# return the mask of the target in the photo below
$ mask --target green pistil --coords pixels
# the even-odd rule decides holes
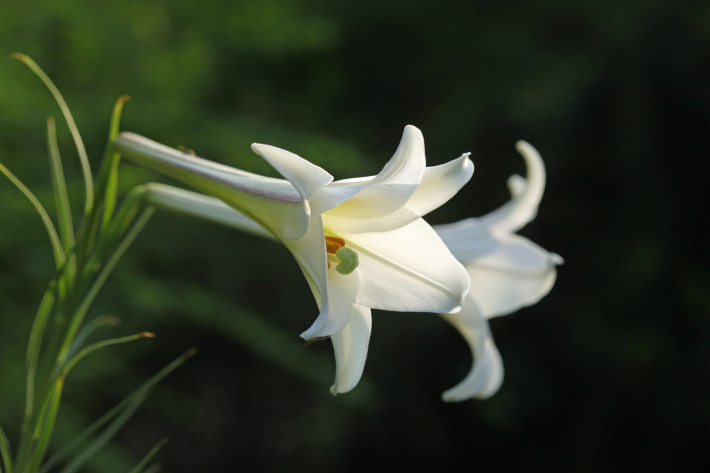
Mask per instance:
[[[348,247],[341,247],[336,251],[335,256],[340,260],[340,264],[337,265],[335,269],[341,274],[346,275],[350,274],[358,267],[359,263],[359,256],[355,251]]]

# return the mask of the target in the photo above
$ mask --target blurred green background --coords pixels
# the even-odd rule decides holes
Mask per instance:
[[[438,396],[465,376],[471,362],[467,347],[454,330],[436,315],[376,312],[365,378],[354,392],[334,398],[328,393],[335,369],[329,341],[303,349],[298,335],[316,318],[317,307],[302,275],[285,248],[220,227],[174,214],[158,213],[120,264],[91,313],[117,315],[125,322],[108,337],[149,330],[159,337],[112,348],[88,358],[70,375],[53,445],[57,447],[182,352],[195,345],[201,352],[163,382],[123,432],[85,471],[125,472],[162,436],[172,440],[158,456],[167,471],[427,471],[451,468],[484,471],[556,472],[682,471],[707,458],[705,436],[710,434],[710,274],[707,243],[708,149],[710,142],[710,3],[697,1],[378,1],[272,0],[199,1],[125,0],[1,0],[0,5],[0,159],[53,209],[45,136],[45,117],[61,115],[47,91],[22,63],[5,58],[15,51],[30,55],[53,78],[75,115],[96,171],[105,144],[112,106],[121,94],[131,95],[121,127],[175,147],[183,145],[201,156],[258,173],[269,172],[248,146],[257,141],[288,149],[320,165],[339,178],[375,174],[393,153],[407,123],[424,131],[429,164],[440,164],[470,150],[476,167],[472,182],[446,206],[427,217],[431,223],[445,223],[485,213],[507,201],[506,177],[525,170],[513,144],[523,138],[538,148],[548,167],[548,185],[537,219],[520,233],[567,260],[550,295],[536,305],[490,323],[507,370],[502,390],[490,400],[444,405]],[[34,312],[53,269],[51,249],[34,209],[6,179],[0,182],[0,422],[16,445],[22,406],[24,353]],[[76,212],[83,206],[81,172],[66,126],[60,125],[59,137]],[[167,179],[125,163],[121,176],[122,192],[141,182]]]

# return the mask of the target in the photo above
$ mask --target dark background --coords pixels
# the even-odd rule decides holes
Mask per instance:
[[[269,172],[248,145],[263,142],[288,149],[326,168],[338,178],[375,174],[393,153],[407,123],[424,131],[429,164],[440,164],[471,150],[476,169],[472,180],[448,205],[427,217],[431,223],[445,223],[485,213],[507,201],[506,177],[525,168],[513,145],[520,138],[536,146],[547,164],[548,184],[537,219],[520,233],[565,258],[556,286],[539,304],[490,323],[507,370],[502,390],[490,400],[444,404],[439,394],[462,379],[470,365],[468,348],[456,332],[436,315],[376,312],[364,381],[351,393],[333,398],[328,392],[335,366],[329,341],[303,349],[298,335],[317,317],[317,306],[297,265],[283,247],[183,216],[159,212],[123,260],[90,314],[120,316],[124,326],[101,333],[111,337],[149,329],[159,337],[112,348],[86,359],[69,377],[53,450],[186,349],[196,345],[201,352],[163,382],[119,436],[85,471],[125,472],[162,437],[172,440],[158,456],[167,471],[426,471],[451,468],[481,471],[683,471],[705,461],[710,424],[710,271],[707,264],[708,146],[710,142],[710,3],[689,1],[390,1],[329,2],[324,0],[164,1],[39,1],[1,0],[0,5],[0,58],[18,50],[34,58],[52,77],[72,108],[96,170],[106,141],[110,112],[118,95],[129,94],[122,127],[172,146],[185,145],[201,156],[258,173]],[[0,179],[0,421],[15,446],[22,407],[24,353],[32,318],[53,268],[50,245],[36,212],[9,182]],[[0,59],[0,159],[53,209],[46,153],[45,118],[60,112],[40,82],[18,61]],[[83,204],[80,168],[65,125],[58,136],[77,214]],[[122,193],[141,182],[166,179],[126,163],[122,168]]]

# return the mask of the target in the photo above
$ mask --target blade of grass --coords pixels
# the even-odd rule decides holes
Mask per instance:
[[[69,350],[88,310],[108,277],[120,259],[130,246],[148,221],[154,212],[153,207],[146,209],[104,266],[79,307],[72,317],[69,329],[65,335],[64,342],[58,357],[58,363],[63,363],[66,359]]]
[[[160,463],[156,463],[152,465],[151,466],[151,467],[144,471],[146,472],[143,473],[155,473],[162,469],[162,464]]]
[[[61,94],[49,77],[44,72],[32,59],[23,54],[17,53],[12,53],[11,57],[19,60],[26,64],[43,82],[49,90],[60,107],[74,140],[80,160],[84,177],[86,192],[86,197],[85,214],[89,213],[93,206],[94,193],[92,175],[86,151],[81,137],[75,122],[67,105]]]
[[[77,351],[92,332],[105,325],[109,325],[117,328],[120,324],[120,319],[116,317],[107,315],[105,316],[101,316],[94,319],[87,323],[78,333],[73,343],[69,353],[71,355]]]
[[[64,382],[64,377],[62,376],[57,381],[52,392],[51,400],[47,407],[46,412],[41,413],[33,438],[38,440],[35,448],[30,460],[28,472],[35,472],[45,455],[52,435],[61,398]]]
[[[143,469],[158,452],[168,441],[168,438],[164,438],[158,442],[146,455],[135,467],[131,469],[128,473],[139,473],[143,472]]]
[[[125,232],[140,209],[146,192],[146,186],[140,185],[133,188],[124,200],[116,216],[105,231],[102,237],[98,247],[92,254],[85,265],[83,273],[81,274],[82,278],[87,278],[95,271],[97,266],[105,257],[106,253]]]
[[[111,345],[125,343],[142,338],[151,338],[155,336],[152,333],[144,332],[138,334],[101,341],[90,345],[71,358],[52,375],[49,382],[52,387],[49,397],[45,402],[34,431],[33,439],[38,439],[37,444],[30,461],[30,472],[35,472],[44,456],[51,436],[58,411],[63,386],[67,375],[76,364],[91,353]]]
[[[68,360],[64,365],[59,368],[61,371],[61,378],[65,377],[69,372],[77,363],[90,354],[102,348],[117,344],[125,343],[143,338],[153,338],[154,334],[147,332],[142,332],[142,333],[100,341],[87,346],[77,354]]]
[[[197,350],[193,348],[176,359],[146,381],[125,398],[118,404],[89,426],[71,441],[51,457],[40,469],[39,473],[46,473],[59,461],[91,435],[118,415],[130,405],[133,399],[145,393],[197,352]]]
[[[66,261],[65,253],[62,247],[61,241],[53,224],[51,219],[42,205],[32,192],[13,174],[5,166],[0,163],[0,170],[32,203],[39,214],[47,230],[53,249],[57,268],[59,269]]]
[[[120,160],[120,153],[113,153],[112,157],[111,168],[106,190],[104,205],[104,213],[103,217],[102,230],[106,230],[109,225],[115,209],[118,185],[118,171]],[[125,101],[130,100],[130,97],[124,95],[119,98],[114,108],[110,125],[109,134],[109,142],[112,142],[117,136],[119,131],[121,115]]]
[[[30,422],[33,414],[34,402],[34,394],[37,368],[44,332],[56,298],[55,292],[56,284],[54,279],[50,284],[43,297],[34,321],[30,336],[26,358],[26,370],[27,382],[25,421]]]
[[[2,456],[4,467],[5,465],[5,473],[12,473],[12,463],[11,450],[9,442],[2,428],[0,426],[0,456]],[[0,468],[0,473],[2,472],[2,468]]]
[[[145,392],[134,398],[129,404],[126,409],[111,422],[106,429],[63,469],[59,473],[73,473],[79,470],[86,462],[106,445],[126,423],[145,400],[148,396],[150,392]]]
[[[48,148],[50,160],[50,167],[57,212],[59,230],[64,246],[65,253],[69,253],[73,247],[75,243],[72,215],[68,197],[61,159],[57,143],[56,132],[56,125],[53,117],[49,117],[47,121],[48,133]]]

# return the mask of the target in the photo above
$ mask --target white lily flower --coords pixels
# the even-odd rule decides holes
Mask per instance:
[[[470,347],[475,361],[465,380],[442,394],[444,401],[460,401],[472,398],[485,399],[496,393],[503,381],[503,363],[490,332],[488,319],[513,312],[520,308],[534,304],[550,291],[556,279],[556,265],[562,264],[563,260],[558,254],[548,252],[526,238],[514,233],[535,218],[544,190],[546,177],[544,163],[535,148],[523,141],[519,141],[515,146],[525,160],[527,169],[527,179],[517,175],[510,176],[508,183],[513,198],[496,210],[479,218],[471,218],[452,224],[433,227],[456,258],[464,264],[471,280],[471,289],[465,300],[462,310],[456,314],[441,314],[463,335]]]
[[[377,176],[331,182],[333,177],[320,168],[287,151],[267,145],[255,144],[251,147],[288,180],[271,179],[222,166],[166,147],[133,134],[122,133],[114,143],[118,151],[128,158],[176,178],[222,200],[252,220],[287,247],[295,257],[307,279],[321,311],[313,325],[301,335],[306,341],[331,336],[336,358],[336,380],[331,390],[333,394],[347,392],[355,386],[362,375],[371,331],[371,308],[396,311],[417,311],[451,313],[459,311],[470,286],[466,269],[454,258],[434,230],[420,217],[449,200],[471,177],[474,167],[466,155],[441,166],[426,168],[423,137],[417,128],[407,125],[397,152]],[[241,227],[240,217],[225,212],[216,201],[193,199],[188,205],[173,194],[157,192],[155,186],[150,194],[156,203],[191,213],[204,212],[204,217]]]

